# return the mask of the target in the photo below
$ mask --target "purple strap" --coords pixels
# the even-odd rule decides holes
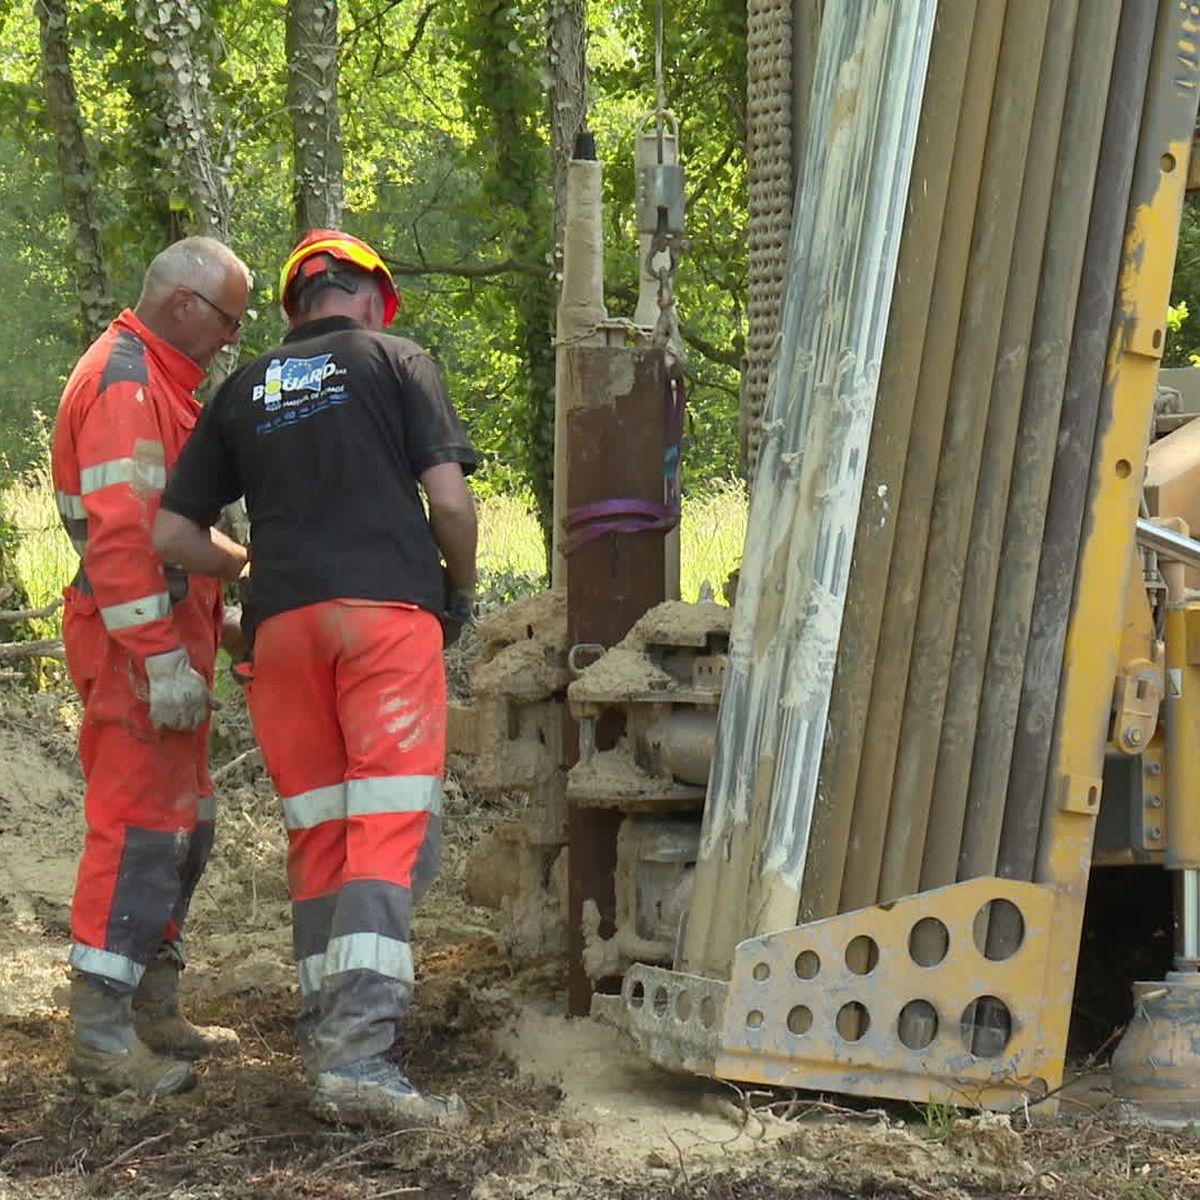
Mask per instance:
[[[664,416],[667,439],[664,458],[664,502],[628,498],[603,500],[574,508],[566,516],[563,523],[568,536],[562,551],[567,557],[584,545],[607,535],[622,535],[671,530],[679,523],[681,504],[679,477],[685,396],[683,378],[671,377],[666,382]]]

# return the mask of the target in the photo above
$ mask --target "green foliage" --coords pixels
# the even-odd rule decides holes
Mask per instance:
[[[346,228],[370,240],[397,269],[404,304],[395,328],[423,343],[438,359],[485,463],[475,483],[483,496],[505,491],[530,494],[545,521],[552,459],[553,198],[545,86],[545,11],[531,0],[440,5],[421,0],[340,0],[340,102],[345,152]],[[745,5],[721,0],[687,0],[667,7],[665,61],[667,102],[678,115],[688,180],[688,247],[675,287],[682,321],[717,357],[691,350],[685,489],[736,472],[737,364],[743,337],[746,257],[742,136],[745,59]],[[6,378],[0,389],[0,451],[14,472],[39,462],[37,411],[50,417],[79,348],[69,249],[53,143],[44,117],[36,21],[32,5],[13,5],[0,12],[0,250],[15,269],[16,298],[0,336]],[[232,243],[255,273],[258,317],[243,332],[242,355],[261,351],[284,331],[275,296],[278,268],[292,241],[290,126],[286,109],[285,0],[206,0],[192,51],[208,64],[211,114],[217,154],[231,148]],[[73,71],[99,184],[97,208],[112,291],[120,307],[135,302],[145,264],[169,240],[193,230],[189,198],[176,194],[161,158],[163,116],[153,99],[153,64],[128,0],[88,0],[72,8]],[[639,121],[654,108],[653,6],[648,0],[634,6],[590,5],[589,120],[604,160],[609,311],[631,316],[638,278],[632,145]]]
[[[1196,366],[1200,361],[1200,325],[1190,314],[1200,312],[1200,208],[1195,197],[1189,195],[1184,205],[1172,287],[1172,304],[1168,314],[1168,335],[1162,363],[1165,367]]]

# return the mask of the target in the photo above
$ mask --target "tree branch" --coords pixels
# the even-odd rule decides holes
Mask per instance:
[[[740,142],[731,141],[717,159],[704,174],[696,188],[687,198],[685,207],[690,208],[700,200],[723,170],[733,155],[740,147]]]
[[[4,611],[0,611],[0,622],[7,622],[12,623],[35,619],[40,619],[48,617],[58,610],[63,605],[63,600],[59,597],[43,608]]]
[[[0,662],[10,661],[23,658],[44,657],[62,661],[64,657],[63,643],[61,637],[23,642],[0,643]]]
[[[550,273],[547,266],[530,263],[524,263],[510,258],[493,263],[477,264],[407,263],[385,257],[385,261],[393,274],[411,277],[434,275],[454,276],[468,279],[485,278],[511,273],[539,276],[544,278]]]
[[[680,320],[679,325],[680,333],[686,343],[709,360],[740,370],[741,365],[742,349],[736,343],[726,348],[718,347],[704,337],[690,324]],[[618,286],[606,288],[607,294],[630,305],[636,304],[637,294],[632,288]]]

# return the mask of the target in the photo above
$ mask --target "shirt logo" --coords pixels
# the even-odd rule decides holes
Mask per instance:
[[[267,365],[263,384],[253,386],[252,401],[263,401],[266,412],[274,411],[283,406],[302,405],[309,396],[320,393],[326,379],[338,372],[339,368],[329,353],[309,358],[299,359],[290,357],[282,361],[273,357]]]

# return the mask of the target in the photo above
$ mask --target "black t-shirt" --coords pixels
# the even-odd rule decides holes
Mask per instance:
[[[412,341],[368,330],[347,317],[330,317],[298,326],[279,347],[243,366],[224,383],[201,416],[168,481],[161,506],[202,525],[215,523],[221,508],[244,494],[251,525],[252,563],[246,624],[252,627],[276,613],[335,598],[408,602],[439,614],[444,606],[440,558],[417,488],[419,474],[433,466],[454,461],[468,474],[478,462],[432,360]]]

